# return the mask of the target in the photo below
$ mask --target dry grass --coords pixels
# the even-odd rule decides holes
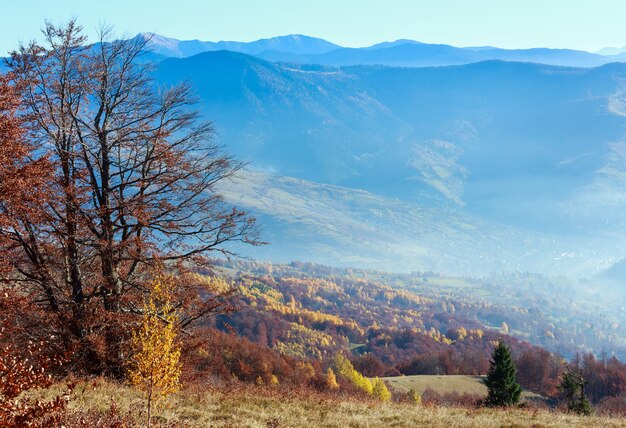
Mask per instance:
[[[389,427],[478,427],[482,428],[495,427],[626,427],[626,421],[614,418],[598,417],[583,417],[553,412],[516,409],[508,410],[451,408],[447,407],[425,407],[407,404],[363,402],[349,400],[339,401],[314,396],[309,398],[260,396],[249,392],[226,394],[205,391],[191,392],[187,391],[176,395],[159,411],[157,421],[163,426],[216,427]],[[113,401],[122,414],[128,414],[141,427],[143,402],[140,394],[128,387],[104,381],[98,381],[95,389],[91,383],[79,383],[69,409],[74,413],[86,412],[106,414]]]
[[[414,375],[410,376],[400,376],[383,378],[392,388],[399,392],[407,392],[412,389],[421,394],[428,388],[440,394],[458,393],[485,396],[487,395],[487,389],[483,381],[484,376],[448,375],[441,376],[433,375]],[[539,396],[529,391],[523,391],[523,398],[538,398]]]
[[[389,385],[399,392],[407,392],[412,389],[417,392],[423,393],[427,388],[441,394],[451,393],[485,395],[487,395],[487,389],[480,376],[450,375],[441,376],[431,375],[414,375],[410,376],[400,376],[383,378]]]

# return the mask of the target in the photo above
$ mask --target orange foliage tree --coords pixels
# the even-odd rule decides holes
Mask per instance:
[[[26,238],[28,236],[27,219],[38,221],[42,220],[40,207],[42,202],[47,202],[49,193],[50,165],[47,159],[43,156],[37,157],[34,144],[27,139],[28,135],[24,117],[20,113],[20,105],[19,88],[11,84],[11,75],[0,75],[0,232],[0,246],[5,253],[17,245],[12,238],[17,234]],[[0,257],[0,273],[10,271],[11,265],[7,257]],[[10,231],[16,231],[12,237]]]

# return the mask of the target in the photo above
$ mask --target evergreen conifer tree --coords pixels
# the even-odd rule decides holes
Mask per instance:
[[[559,386],[560,391],[565,395],[566,400],[569,411],[584,415],[590,415],[593,411],[592,407],[585,395],[584,389],[586,382],[583,377],[581,368],[575,367],[570,367],[563,375],[562,381]]]
[[[521,394],[521,387],[517,381],[516,376],[516,368],[511,355],[510,348],[500,339],[493,352],[487,377],[484,382],[488,389],[487,404],[493,406],[506,406],[515,404],[519,402]]]

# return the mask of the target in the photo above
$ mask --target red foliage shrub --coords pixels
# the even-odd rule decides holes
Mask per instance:
[[[427,388],[422,394],[422,405],[443,406],[470,407],[472,408],[478,406],[482,400],[482,396],[475,394],[470,394],[466,393],[460,394],[456,392],[441,394],[429,388]]]
[[[136,423],[131,414],[122,414],[114,403],[112,403],[108,411],[104,413],[101,413],[94,410],[90,410],[72,413],[66,413],[61,420],[62,426],[68,428],[98,427],[101,428],[127,428],[136,426]]]
[[[601,400],[597,405],[595,409],[598,414],[616,417],[626,417],[626,394],[624,394],[614,397],[606,397]]]
[[[0,426],[9,428],[14,427],[46,427],[53,426],[60,422],[72,385],[68,385],[69,392],[63,396],[58,396],[49,401],[44,401],[26,398],[21,395],[30,389],[50,387],[52,379],[48,372],[51,366],[60,364],[60,362],[46,357],[42,351],[43,343],[28,343],[25,348],[16,348],[5,340],[7,333],[3,328],[0,332]]]

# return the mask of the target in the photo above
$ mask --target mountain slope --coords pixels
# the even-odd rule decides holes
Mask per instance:
[[[467,275],[485,274],[497,271],[523,271],[568,273],[578,275],[597,270],[610,261],[613,254],[619,251],[619,245],[606,246],[600,240],[543,233],[488,221],[457,210],[430,207],[383,197],[361,190],[309,182],[297,178],[278,176],[246,170],[237,180],[223,184],[220,189],[228,202],[244,208],[255,214],[263,228],[263,237],[270,243],[266,247],[237,249],[258,259],[281,261],[303,260],[345,267],[362,266],[396,272],[433,271]]]
[[[197,89],[203,114],[216,122],[219,142],[258,170],[302,180],[301,185],[306,189],[306,182],[360,189],[382,198],[377,207],[393,206],[394,214],[412,211],[402,204],[417,204],[424,209],[436,209],[446,223],[450,212],[458,212],[516,232],[494,232],[482,250],[475,235],[447,240],[456,232],[437,229],[437,216],[424,217],[416,211],[400,222],[390,221],[369,246],[363,226],[337,227],[360,238],[351,241],[333,239],[310,253],[328,260],[329,254],[337,254],[336,263],[363,262],[385,265],[390,259],[411,269],[429,264],[467,271],[482,265],[477,260],[496,259],[499,250],[506,247],[499,263],[485,262],[484,269],[499,267],[567,271],[569,264],[554,259],[572,259],[572,266],[594,270],[622,257],[624,249],[614,230],[626,230],[622,213],[626,205],[626,91],[626,65],[612,64],[590,70],[533,64],[491,61],[452,67],[421,68],[297,66],[276,64],[239,53],[221,51],[200,54],[190,58],[163,60],[156,75],[165,86],[186,79]],[[338,216],[321,216],[305,230],[323,244],[326,230],[332,230],[342,216],[359,218],[362,203],[352,209],[348,205]],[[267,250],[290,254],[286,249],[312,241],[292,239],[282,227],[289,218],[273,216],[274,246]],[[326,189],[313,192],[311,199],[329,195],[328,206],[312,209],[319,213],[347,196]],[[420,230],[431,230],[438,238],[406,232],[412,222]],[[384,242],[397,243],[396,250],[376,250]],[[536,260],[529,263],[521,255],[529,251]],[[279,196],[267,206],[284,203]],[[593,246],[578,245],[581,240],[591,242]],[[269,190],[285,183],[269,183]],[[298,194],[295,183],[289,194]],[[526,238],[532,245],[520,245]]]

